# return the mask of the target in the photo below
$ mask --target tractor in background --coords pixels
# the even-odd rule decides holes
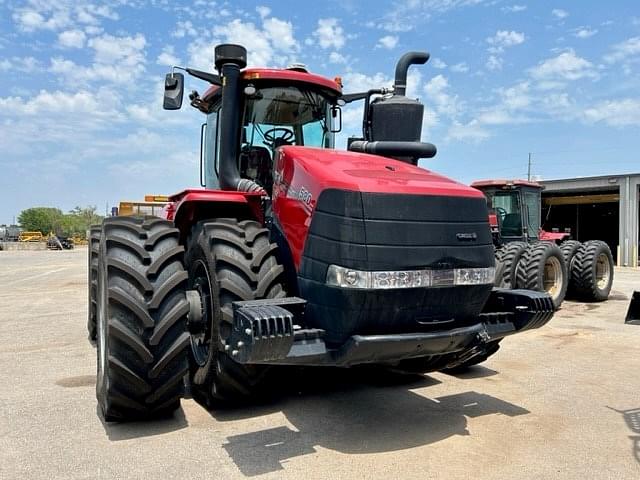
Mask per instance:
[[[496,260],[502,264],[500,278],[496,278],[496,284],[504,288],[521,288],[548,292],[553,299],[555,307],[559,308],[565,296],[585,301],[598,302],[608,298],[612,286],[614,271],[614,261],[609,247],[604,241],[592,240],[582,243],[570,238],[570,232],[547,232],[541,226],[541,193],[544,187],[536,182],[521,180],[486,180],[473,182],[471,186],[482,191],[487,199],[493,240],[496,250]]]
[[[408,67],[428,61],[427,53],[409,52],[397,62],[394,89],[343,95],[341,82],[312,74],[299,64],[286,69],[246,68],[246,51],[242,46],[226,44],[215,47],[216,74],[185,68],[187,73],[210,84],[203,96],[192,91],[189,103],[207,118],[201,133],[201,189],[190,188],[169,197],[164,219],[151,216],[113,216],[91,230],[89,256],[89,330],[97,345],[97,400],[105,420],[130,420],[172,413],[179,406],[186,376],[193,398],[207,408],[256,395],[268,385],[268,369],[277,365],[348,367],[366,363],[425,373],[479,363],[496,352],[503,337],[545,325],[553,316],[553,303],[547,293],[493,288],[495,261],[485,197],[479,191],[416,166],[418,159],[435,156],[435,146],[420,141],[424,105],[404,95]],[[341,128],[341,104],[365,99],[363,138],[351,141],[347,152],[334,149],[334,134]],[[164,109],[175,110],[183,104],[184,75],[174,70],[165,79]]]

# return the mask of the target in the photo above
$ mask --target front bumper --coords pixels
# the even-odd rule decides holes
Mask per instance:
[[[484,353],[487,345],[506,336],[545,325],[553,316],[553,305],[549,294],[525,290],[493,289],[482,313],[477,317],[477,322],[464,327],[428,332],[398,333],[385,335],[353,335],[337,347],[327,345],[324,340],[324,331],[320,329],[304,329],[298,326],[304,323],[305,301],[294,297],[276,300],[263,300],[234,303],[234,328],[225,348],[235,361],[245,364],[260,364],[338,366],[346,367],[359,364],[374,363],[395,363],[405,359],[428,356],[451,356],[448,366],[452,366]]]

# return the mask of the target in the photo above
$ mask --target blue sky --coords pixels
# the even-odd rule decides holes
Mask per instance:
[[[407,50],[428,50],[432,56],[427,66],[411,69],[409,94],[420,98],[426,105],[423,137],[439,147],[438,156],[421,165],[467,183],[477,178],[525,176],[528,152],[533,154],[532,173],[544,179],[640,171],[640,6],[636,0],[602,2],[588,1],[414,0],[362,1],[350,0],[254,2],[127,0],[96,2],[60,0],[0,1],[0,224],[11,222],[21,209],[33,206],[58,206],[67,211],[77,205],[97,205],[101,211],[123,199],[141,199],[145,193],[170,193],[198,183],[199,114],[189,107],[175,113],[161,110],[163,76],[171,63],[211,70],[214,44],[225,41],[246,44],[250,65],[284,66],[296,60],[306,63],[313,72],[343,78],[346,93],[390,84],[396,59]],[[359,133],[360,107],[345,110],[341,147],[347,135]],[[203,91],[207,85],[190,78],[186,88]]]

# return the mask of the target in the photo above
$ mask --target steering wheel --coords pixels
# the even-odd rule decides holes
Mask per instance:
[[[507,212],[504,208],[500,207],[495,207],[495,209],[497,213],[500,217],[501,222],[502,220],[503,222],[507,215]]]
[[[264,141],[265,145],[271,146],[275,145],[276,140],[280,140],[282,142],[288,142],[294,138],[294,132],[286,128],[280,127],[276,127],[269,130],[263,134]],[[281,133],[281,135],[276,135],[277,133]]]

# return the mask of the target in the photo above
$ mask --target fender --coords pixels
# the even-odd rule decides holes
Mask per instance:
[[[184,244],[187,236],[193,225],[199,221],[210,218],[223,217],[249,218],[264,223],[264,212],[262,206],[262,195],[258,193],[203,189],[186,189],[169,197],[169,202],[163,212],[164,218],[173,222],[180,231],[180,243]]]

